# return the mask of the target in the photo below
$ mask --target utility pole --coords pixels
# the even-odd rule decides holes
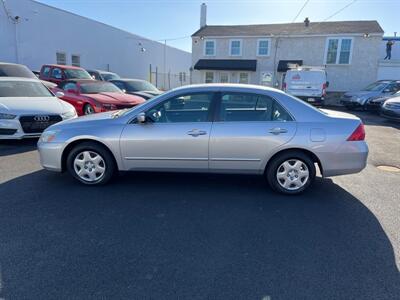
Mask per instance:
[[[164,83],[164,89],[166,89],[166,52],[167,44],[167,40],[164,40],[164,54],[163,65],[163,69],[164,77],[163,75]]]

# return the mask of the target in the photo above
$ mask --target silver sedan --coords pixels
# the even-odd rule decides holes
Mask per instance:
[[[42,166],[53,171],[67,171],[80,182],[89,185],[106,184],[117,171],[167,171],[257,174],[265,176],[270,186],[276,191],[288,194],[298,194],[308,188],[315,179],[317,166],[324,177],[360,172],[366,165],[368,151],[363,124],[360,119],[350,114],[326,110],[320,110],[278,90],[257,86],[232,84],[207,84],[182,87],[163,94],[131,109],[97,114],[66,121],[53,125],[43,133],[38,143]]]

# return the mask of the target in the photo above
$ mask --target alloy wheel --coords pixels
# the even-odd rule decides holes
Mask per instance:
[[[93,114],[95,112],[93,107],[92,106],[88,104],[89,105],[85,105],[84,110],[84,114],[86,115]]]

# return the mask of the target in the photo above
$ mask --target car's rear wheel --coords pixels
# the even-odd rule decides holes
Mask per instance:
[[[93,106],[89,104],[85,104],[83,110],[84,115],[89,115],[95,113],[94,107]]]
[[[114,160],[112,156],[106,148],[98,144],[89,142],[85,142],[74,147],[68,155],[67,160],[67,169],[72,176],[81,182],[88,185],[101,185],[107,183],[114,175],[116,168]]]
[[[300,151],[288,151],[290,152],[285,152],[275,157],[269,164],[265,174],[267,178],[268,182],[272,189],[278,192],[286,194],[298,194],[306,190],[311,185],[315,178],[316,170],[313,162],[308,155]]]

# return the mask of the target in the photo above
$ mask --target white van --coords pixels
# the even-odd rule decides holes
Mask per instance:
[[[328,86],[326,70],[324,68],[312,67],[299,67],[297,68],[288,70],[285,77],[283,85],[283,90],[287,93],[302,99],[312,104],[319,105],[323,104],[326,94],[326,90]]]

